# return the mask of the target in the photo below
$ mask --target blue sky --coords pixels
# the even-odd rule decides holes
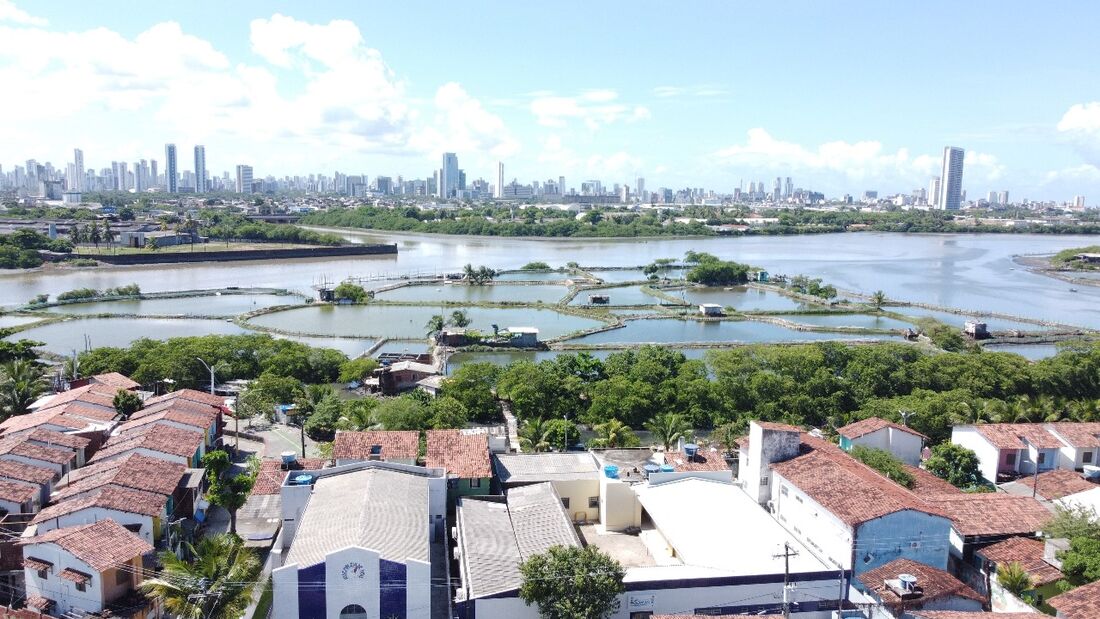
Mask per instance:
[[[163,156],[163,143],[206,144],[208,168],[217,173],[250,162],[260,175],[340,171],[412,177],[428,176],[444,150],[455,150],[471,178],[493,179],[496,160],[505,161],[506,176],[526,182],[565,175],[570,186],[592,177],[611,184],[645,176],[649,187],[704,187],[727,191],[750,181],[792,175],[797,186],[818,188],[831,195],[874,189],[886,193],[926,187],[946,143],[968,149],[964,186],[972,196],[1007,188],[1015,198],[1066,200],[1079,193],[1100,204],[1100,41],[1092,30],[1100,20],[1100,4],[1069,1],[1055,10],[1035,2],[443,2],[65,2],[0,0],[0,80],[8,93],[0,101],[0,161],[6,168],[31,157],[63,165],[79,145],[89,166]]]

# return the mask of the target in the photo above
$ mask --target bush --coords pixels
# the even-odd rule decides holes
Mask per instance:
[[[914,481],[913,477],[905,468],[904,464],[897,458],[885,450],[856,445],[850,452],[853,457],[866,465],[882,474],[893,481],[907,488],[911,488]]]
[[[334,295],[337,300],[349,300],[355,303],[363,303],[370,297],[364,288],[355,284],[348,282],[343,282],[334,289]]]
[[[57,300],[62,301],[77,300],[94,298],[100,296],[100,292],[98,290],[91,288],[80,288],[78,289],[70,290],[57,295]]]
[[[699,263],[687,273],[686,279],[691,282],[711,286],[732,285],[745,283],[748,279],[748,265],[729,261],[724,261],[716,260],[705,260]]]
[[[538,261],[530,262],[521,267],[521,270],[528,271],[544,271],[551,270],[549,263]]]

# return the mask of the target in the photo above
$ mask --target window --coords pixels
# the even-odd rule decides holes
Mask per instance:
[[[765,477],[762,477],[760,482],[761,486],[765,486],[769,485],[769,479],[767,476],[763,476]]]
[[[130,573],[125,569],[117,569],[116,572],[116,585],[124,585],[130,583]]]
[[[1044,464],[1046,460],[1046,453],[1044,452],[1039,452],[1038,454],[1038,458],[1037,460],[1038,464]]]
[[[648,619],[653,616],[653,613],[649,611],[641,611],[637,612],[632,612],[630,615],[630,619]]]
[[[588,506],[591,510],[599,507],[599,497],[588,497]]]
[[[84,592],[87,590],[87,586],[86,581],[80,581],[75,583],[75,587],[77,591]]]
[[[782,485],[780,491],[781,495],[784,496],[788,496],[788,487],[784,485]]]
[[[48,579],[48,571],[45,569],[40,569],[36,571],[36,574],[39,579],[46,580]]]
[[[351,604],[344,607],[340,612],[339,619],[367,619],[368,616],[365,608],[357,604]]]
[[[1082,459],[1083,463],[1091,463],[1093,459],[1093,451],[1085,451],[1082,455]]]
[[[1016,464],[1016,452],[1011,452],[1006,455],[1005,460],[1006,464],[1011,466]]]
[[[567,511],[570,507],[570,499],[567,497],[562,497],[561,500],[564,507]]]
[[[481,480],[480,478],[470,479],[469,486],[471,488],[480,488],[481,486]]]
[[[803,503],[803,500],[801,496],[797,495],[796,494],[795,498],[797,502],[802,503]]]

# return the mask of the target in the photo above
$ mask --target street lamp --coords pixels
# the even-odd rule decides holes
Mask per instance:
[[[194,357],[210,372],[210,394],[213,395],[215,394],[215,375],[217,364],[213,367],[208,364],[202,359],[198,357]]]

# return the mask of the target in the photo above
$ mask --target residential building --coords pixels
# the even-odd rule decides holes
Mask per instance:
[[[503,198],[504,180],[504,167],[503,162],[498,162],[497,166],[496,183],[494,187],[494,197],[498,199]]]
[[[274,619],[397,617],[428,619],[445,616],[449,607],[449,587],[434,585],[446,582],[446,482],[442,471],[385,462],[367,462],[348,466],[293,473],[281,488],[283,566],[272,570]]]
[[[454,197],[455,193],[459,188],[459,170],[457,157],[455,153],[444,153],[442,156],[442,165],[440,169],[439,184],[439,197],[443,199],[447,199]]]
[[[955,559],[975,564],[974,553],[985,546],[1015,536],[1034,536],[1052,519],[1052,512],[1040,502],[1030,497],[996,493],[967,493],[924,497],[928,502],[951,519],[950,552]]]
[[[178,186],[177,153],[175,144],[165,144],[165,155],[166,159],[165,168],[165,190],[169,193],[178,193]]]
[[[194,148],[194,167],[195,181],[194,188],[196,193],[204,193],[208,191],[208,180],[205,157],[205,147],[197,144]]]
[[[506,492],[517,487],[538,483],[550,482],[573,522],[598,522],[600,515],[600,483],[598,463],[590,452],[565,452],[563,453],[495,454],[492,459],[497,481]]]
[[[113,487],[129,489],[158,494],[164,497],[162,517],[166,520],[177,515],[187,517],[193,516],[201,488],[184,482],[192,478],[186,466],[141,454],[136,452],[119,458],[96,463],[72,472],[67,485],[57,490],[51,498],[55,503],[93,496]]]
[[[84,155],[82,149],[74,149],[74,161],[73,166],[74,174],[70,180],[69,189],[77,191],[85,191],[85,177]]]
[[[1059,422],[1057,423],[981,424],[959,425],[952,428],[952,442],[963,446],[975,452],[980,461],[982,475],[988,480],[996,482],[1009,481],[1021,475],[1031,475],[1056,468],[1079,470],[1096,462],[1100,453],[1100,422]]]
[[[1056,619],[1095,619],[1100,608],[1100,580],[1076,588],[1049,599],[1047,603],[1057,611]]]
[[[1031,582],[1031,588],[1045,600],[1059,593],[1057,584],[1064,576],[1060,569],[1045,560],[1047,545],[1043,540],[1027,537],[1013,537],[1001,542],[990,545],[978,551],[978,555],[991,586],[990,596],[994,610],[1007,610],[1018,604],[1000,584],[997,578],[998,568],[1017,562],[1024,570]]]
[[[943,152],[940,194],[937,206],[940,210],[959,211],[963,199],[962,180],[963,176],[964,152],[962,148],[947,146]]]
[[[761,505],[767,505],[774,516],[821,559],[838,569],[851,570],[857,576],[899,558],[906,558],[940,569],[947,569],[952,523],[943,512],[908,490],[859,462],[834,445],[791,426],[752,421],[748,438],[743,440],[740,449],[740,476],[745,491]]]
[[[837,431],[840,437],[840,447],[846,451],[850,451],[857,445],[887,451],[904,463],[914,466],[919,465],[923,448],[928,437],[906,426],[876,417],[871,417],[841,427]]]
[[[1032,496],[1045,501],[1052,502],[1067,496],[1094,489],[1097,485],[1086,480],[1078,473],[1065,469],[1053,469],[1039,474],[1020,478],[1016,481],[1001,485],[999,488],[1011,494],[1022,496]]]
[[[337,466],[359,462],[378,461],[415,465],[419,454],[419,433],[415,431],[337,431],[333,444],[333,458]]]
[[[939,202],[939,197],[941,182],[941,177],[932,177],[929,183],[929,187],[927,197],[927,204],[934,208],[938,206]]]
[[[37,490],[38,494],[38,505],[44,505],[48,503],[53,486],[59,477],[53,469],[25,464],[19,462],[0,460],[0,481],[10,482],[28,485]],[[22,513],[31,513],[30,509]]]
[[[252,166],[240,164],[236,166],[236,193],[243,194],[249,194],[253,193],[253,170]]]
[[[128,614],[113,614],[109,616],[130,616],[139,618],[149,616],[150,604],[144,597],[133,595],[144,574],[142,557],[154,550],[151,545],[113,520],[106,519],[95,523],[58,529],[21,540],[25,571],[27,605],[41,612],[59,616],[79,616],[102,613],[109,610],[129,610]]]
[[[489,494],[492,480],[492,469],[489,450],[489,435],[484,429],[466,430],[427,430],[425,465],[429,468],[443,469],[447,474],[448,498],[453,501],[457,496]]]
[[[984,597],[976,591],[945,571],[907,559],[898,559],[860,575],[858,581],[860,589],[870,595],[881,606],[871,609],[871,619],[909,619],[913,611],[926,610],[979,611],[983,609]]]
[[[116,486],[107,486],[97,493],[62,501],[47,507],[36,514],[31,522],[33,527],[32,534],[42,534],[52,530],[90,524],[109,519],[122,525],[148,543],[157,547],[166,531],[166,506],[170,497],[163,494]]]

